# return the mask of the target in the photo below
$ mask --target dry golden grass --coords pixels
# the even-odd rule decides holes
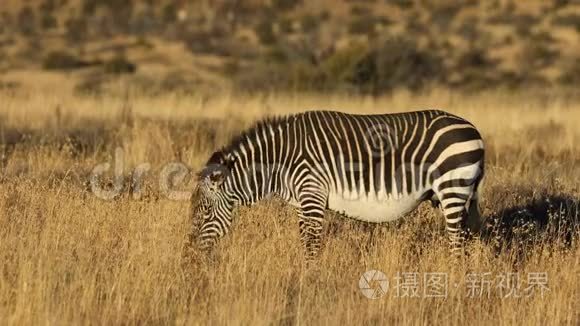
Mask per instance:
[[[34,92],[12,96],[0,94],[0,318],[0,324],[364,324],[476,324],[575,325],[579,324],[580,252],[577,221],[580,192],[580,102],[578,97],[497,92],[461,97],[441,90],[417,96],[402,92],[381,99],[307,95],[225,96],[214,99],[170,96],[155,99],[140,95],[123,98],[81,98],[59,93]],[[233,233],[222,242],[213,260],[189,262],[181,256],[191,225],[188,201],[167,200],[158,186],[159,173],[166,163],[180,161],[198,170],[211,152],[259,116],[325,108],[364,113],[400,111],[437,106],[470,119],[483,133],[487,145],[487,164],[481,204],[484,216],[509,219],[549,219],[547,231],[535,224],[497,227],[491,238],[472,240],[469,245],[471,256],[457,265],[447,252],[442,216],[427,204],[400,222],[374,227],[331,215],[327,227],[325,249],[315,267],[308,269],[302,268],[302,249],[298,240],[297,220],[291,209],[274,200],[241,210]],[[144,161],[151,164],[140,198],[126,189],[115,200],[104,201],[93,194],[87,184],[88,176],[97,163],[112,162],[116,147],[123,147],[125,175]],[[468,298],[467,274],[489,272],[495,277],[517,272],[525,288],[528,272],[547,272],[549,292],[542,296],[503,298],[495,280],[488,298]],[[447,298],[397,298],[394,277],[398,272],[447,273],[449,282]],[[370,269],[382,270],[392,284],[387,295],[377,300],[366,299],[357,288],[360,275]],[[565,222],[567,229],[558,231],[552,227]],[[191,180],[178,187],[191,190]],[[554,204],[548,210],[546,200]],[[419,283],[420,295],[425,284]]]

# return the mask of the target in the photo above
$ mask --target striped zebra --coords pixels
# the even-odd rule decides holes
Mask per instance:
[[[329,209],[358,220],[378,223],[396,220],[414,209],[423,201],[430,200],[441,208],[446,220],[446,227],[452,251],[462,253],[469,220],[476,222],[468,227],[476,228],[479,220],[477,200],[477,188],[483,176],[484,148],[480,134],[472,124],[457,116],[438,110],[428,110],[415,112],[375,115],[355,115],[330,111],[312,111],[284,117],[263,120],[244,132],[225,147],[213,154],[198,176],[198,184],[192,200],[192,216],[196,223],[194,239],[202,249],[209,250],[218,240],[229,232],[233,219],[232,211],[238,205],[249,205],[274,194],[295,206],[299,219],[299,231],[307,260],[313,260],[320,248],[325,210]]]

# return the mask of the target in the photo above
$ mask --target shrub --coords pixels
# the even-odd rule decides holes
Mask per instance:
[[[356,34],[371,34],[375,32],[375,22],[367,17],[358,17],[351,21],[349,25],[349,33]]]
[[[462,69],[468,68],[481,69],[488,69],[496,63],[489,58],[484,50],[476,47],[477,48],[472,48],[465,53],[460,56],[457,62],[457,68]]]
[[[170,2],[163,7],[162,12],[162,19],[165,24],[172,24],[176,22],[177,20],[177,7],[175,3],[171,2]]]
[[[57,5],[56,0],[44,0],[39,6],[39,10],[44,13],[50,13],[54,11],[57,7]]]
[[[349,32],[353,34],[371,35],[371,36],[375,35],[377,31],[376,27],[379,25],[387,25],[391,22],[385,17],[375,16],[377,17],[360,17],[356,18],[350,23],[349,28]]]
[[[259,39],[261,43],[267,45],[272,44],[276,41],[276,37],[273,30],[272,22],[268,19],[261,21],[254,29],[255,32]]]
[[[555,61],[559,55],[558,51],[553,50],[546,46],[540,43],[534,42],[529,42],[524,45],[519,55],[519,59],[520,65],[526,68],[540,68],[549,65]]]
[[[539,31],[530,35],[532,43],[533,42],[544,43],[548,44],[552,44],[556,42],[556,40],[549,31]]]
[[[578,60],[574,60],[574,61],[570,63],[565,67],[564,71],[558,79],[558,82],[568,85],[572,85],[577,86],[580,82],[580,63]]]
[[[303,16],[300,21],[302,31],[307,33],[312,31],[318,28],[319,26],[320,18],[317,16],[308,14],[308,15]]]
[[[44,13],[41,18],[41,27],[44,29],[53,29],[58,27],[58,22],[57,20],[52,14],[48,13]]]
[[[47,55],[43,61],[43,68],[47,70],[69,70],[82,68],[91,64],[86,62],[71,54],[64,51],[52,51]]]
[[[194,30],[196,31],[191,31],[184,33],[180,34],[181,39],[185,44],[185,45],[191,52],[198,53],[211,53],[212,49],[211,48],[211,35],[206,31],[202,31]]]
[[[241,69],[239,59],[230,59],[225,62],[222,68],[222,72],[228,77],[231,77],[239,73]]]
[[[279,10],[289,10],[293,9],[303,1],[299,0],[273,0],[272,3],[273,8]]]
[[[521,36],[528,36],[530,33],[531,27],[538,24],[539,18],[529,15],[523,14],[518,15],[513,15],[511,19],[511,24],[515,27],[516,33]]]
[[[356,77],[356,73],[357,65],[368,55],[369,51],[368,45],[354,43],[347,47],[337,51],[330,56],[322,63],[321,67],[328,84],[332,84],[336,85],[346,83],[351,83]]]
[[[419,50],[413,42],[404,38],[399,37],[386,40],[381,46],[370,53],[357,64],[353,81],[362,91],[376,94],[387,91],[391,91],[395,88],[400,87],[407,88],[413,90],[418,90],[426,85],[427,83],[441,78],[443,70],[442,60],[435,54],[431,52]]]
[[[104,63],[104,72],[111,74],[120,74],[133,73],[136,71],[137,67],[135,63],[131,62],[123,55],[119,55]]]
[[[454,3],[446,3],[448,4],[443,4],[434,8],[430,11],[431,15],[430,19],[431,23],[437,25],[443,29],[447,29],[449,25],[453,20],[462,7],[462,4]]]
[[[388,2],[401,8],[402,9],[407,9],[413,7],[414,1],[412,0],[391,0]]]
[[[82,0],[81,9],[82,14],[85,16],[91,16],[95,14],[96,9],[98,5],[98,0]]]
[[[554,25],[558,25],[564,27],[568,27],[575,28],[577,32],[578,30],[580,33],[580,14],[574,13],[573,14],[563,15],[561,16],[557,16],[552,19],[552,24]]]
[[[293,31],[293,21],[289,18],[281,18],[278,23],[279,30],[284,33],[292,33]]]
[[[135,43],[135,46],[150,50],[151,49],[152,49],[155,47],[153,43],[147,38],[145,36],[141,36],[139,37],[138,37]]]
[[[267,59],[272,61],[276,63],[285,63],[289,61],[289,57],[288,53],[284,47],[280,45],[275,45],[273,46],[267,50],[265,56]]]
[[[74,43],[82,42],[86,39],[87,33],[88,27],[87,29],[87,24],[85,20],[81,18],[73,18],[75,17],[67,19],[65,23],[66,32],[66,36],[69,42]]]
[[[363,6],[356,5],[352,7],[351,7],[350,11],[351,15],[358,16],[372,16],[372,11],[370,8]]]
[[[33,10],[28,6],[24,6],[20,11],[17,18],[18,24],[19,29],[22,34],[28,36],[34,34],[36,31],[36,16]]]

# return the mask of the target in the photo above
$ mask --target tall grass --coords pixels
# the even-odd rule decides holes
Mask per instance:
[[[383,98],[306,95],[227,96],[213,98],[173,96],[148,97],[143,94],[121,98],[94,98],[42,92],[26,96],[0,94],[0,324],[356,324],[466,324],[483,324],[578,325],[580,250],[577,243],[580,183],[580,102],[578,98],[550,94],[491,92],[464,97],[440,90],[416,96],[401,91]],[[311,109],[333,109],[357,113],[395,112],[430,107],[442,108],[471,120],[482,132],[487,146],[487,168],[482,191],[482,213],[493,221],[489,236],[469,241],[470,256],[460,263],[448,256],[442,214],[425,204],[400,222],[376,226],[359,223],[328,213],[324,249],[316,265],[306,270],[302,264],[302,249],[298,239],[297,219],[292,209],[275,200],[240,209],[234,230],[222,243],[211,260],[191,260],[183,251],[191,225],[188,201],[168,200],[159,185],[159,174],[169,162],[182,162],[196,171],[212,152],[253,121],[267,114],[285,114]],[[144,162],[150,164],[138,197],[128,181],[115,200],[102,200],[92,192],[88,178],[94,167],[105,162],[115,163],[115,148],[123,148],[123,171],[128,180],[132,170]],[[529,296],[505,297],[500,280],[509,273],[519,274],[522,292],[530,272],[547,273],[549,292]],[[383,271],[391,281],[388,294],[377,300],[366,299],[359,290],[359,277],[370,268]],[[444,273],[449,279],[445,298],[424,298],[423,273]],[[397,274],[419,272],[419,298],[397,298]],[[489,273],[493,281],[488,296],[469,298],[469,275]],[[191,175],[175,188],[186,191],[194,186]],[[109,172],[102,179],[104,186],[113,178]]]

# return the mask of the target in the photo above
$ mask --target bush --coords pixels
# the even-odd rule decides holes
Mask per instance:
[[[64,51],[52,51],[47,55],[43,61],[43,68],[47,70],[69,70],[82,68],[86,67],[90,65],[90,63],[86,62],[71,54]]]
[[[577,32],[578,30],[580,33],[580,14],[578,14],[574,13],[574,14],[563,15],[561,16],[557,16],[552,19],[552,24],[554,25],[558,25],[564,27],[568,27],[575,28]]]
[[[46,13],[50,13],[57,9],[57,5],[56,0],[45,0],[38,7],[41,12]]]
[[[133,73],[136,71],[137,67],[135,63],[131,62],[123,55],[119,55],[104,63],[104,72],[111,74],[120,74]]]
[[[33,10],[28,6],[24,6],[18,14],[18,26],[22,34],[28,36],[33,35],[36,31],[36,16]]]
[[[82,3],[81,7],[81,11],[84,16],[93,16],[99,4],[98,5],[98,0],[83,0]]]
[[[391,22],[385,17],[366,17],[362,16],[354,19],[349,26],[349,32],[353,34],[371,35],[372,36],[376,35],[377,30],[377,26],[382,25],[387,25]]]
[[[538,31],[540,32],[533,33],[530,37],[531,41],[534,42],[540,43],[551,44],[556,43],[556,39],[549,33],[551,32],[543,31]]]
[[[574,61],[570,63],[565,67],[564,71],[561,75],[558,80],[558,82],[568,85],[577,86],[580,82],[580,63],[578,60],[574,60]]]
[[[402,9],[407,9],[413,7],[413,0],[390,0],[389,2],[401,8]]]
[[[229,77],[233,76],[239,73],[241,69],[239,59],[229,59],[228,61],[227,59],[222,68],[222,70],[223,74]]]
[[[283,46],[279,45],[274,45],[269,49],[265,52],[265,56],[267,59],[276,63],[287,63],[289,60],[289,54],[287,50]]]
[[[312,31],[318,28],[319,26],[320,19],[318,16],[312,15],[306,15],[301,18],[300,22],[302,31],[307,33]]]
[[[447,29],[450,24],[454,19],[457,14],[460,10],[463,4],[453,3],[448,3],[437,6],[431,10],[430,9],[431,14],[430,23],[438,25],[442,29]]]
[[[288,34],[293,32],[293,21],[289,18],[281,18],[278,23],[279,30],[283,33],[284,33]]]
[[[86,40],[88,28],[85,20],[81,18],[73,18],[68,19],[65,23],[66,32],[66,36],[69,42],[74,43],[78,43]]]
[[[423,88],[428,82],[441,79],[443,71],[442,60],[435,54],[431,52],[419,50],[415,44],[410,40],[398,37],[386,40],[383,45],[371,52],[356,65],[353,83],[362,91],[377,94],[400,87],[416,90]]]
[[[372,10],[368,7],[356,5],[352,7],[351,7],[350,11],[351,15],[356,16],[372,16]]]
[[[180,36],[181,40],[185,43],[185,45],[191,52],[196,53],[212,53],[211,39],[211,35],[206,31],[200,31],[196,30],[194,31],[190,31],[183,33]]]
[[[357,65],[369,54],[369,49],[367,45],[354,43],[348,47],[338,50],[326,59],[321,65],[321,67],[327,81],[326,83],[336,85],[350,83],[357,78]]]
[[[58,27],[58,22],[56,18],[51,14],[49,13],[45,13],[41,18],[41,27],[44,29],[53,29]]]
[[[268,19],[261,21],[254,29],[255,32],[259,39],[261,43],[267,45],[272,44],[276,41],[276,37],[273,30],[272,22]]]
[[[349,25],[349,33],[354,34],[371,34],[375,32],[375,22],[367,17],[358,17],[351,21]]]
[[[273,0],[272,3],[273,8],[277,10],[289,10],[293,9],[303,1],[299,0]]]
[[[458,60],[456,65],[458,69],[464,69],[468,68],[477,69],[488,69],[494,66],[495,62],[490,59],[489,58],[484,50],[480,48],[472,48],[465,53],[460,56]]]
[[[541,68],[551,64],[558,58],[559,53],[540,43],[534,42],[527,42],[522,49],[519,55],[519,61],[521,65],[528,69],[531,68]]]
[[[163,7],[162,12],[162,21],[166,24],[172,24],[176,22],[177,20],[177,12],[178,10],[176,4],[172,2],[170,2]]]

